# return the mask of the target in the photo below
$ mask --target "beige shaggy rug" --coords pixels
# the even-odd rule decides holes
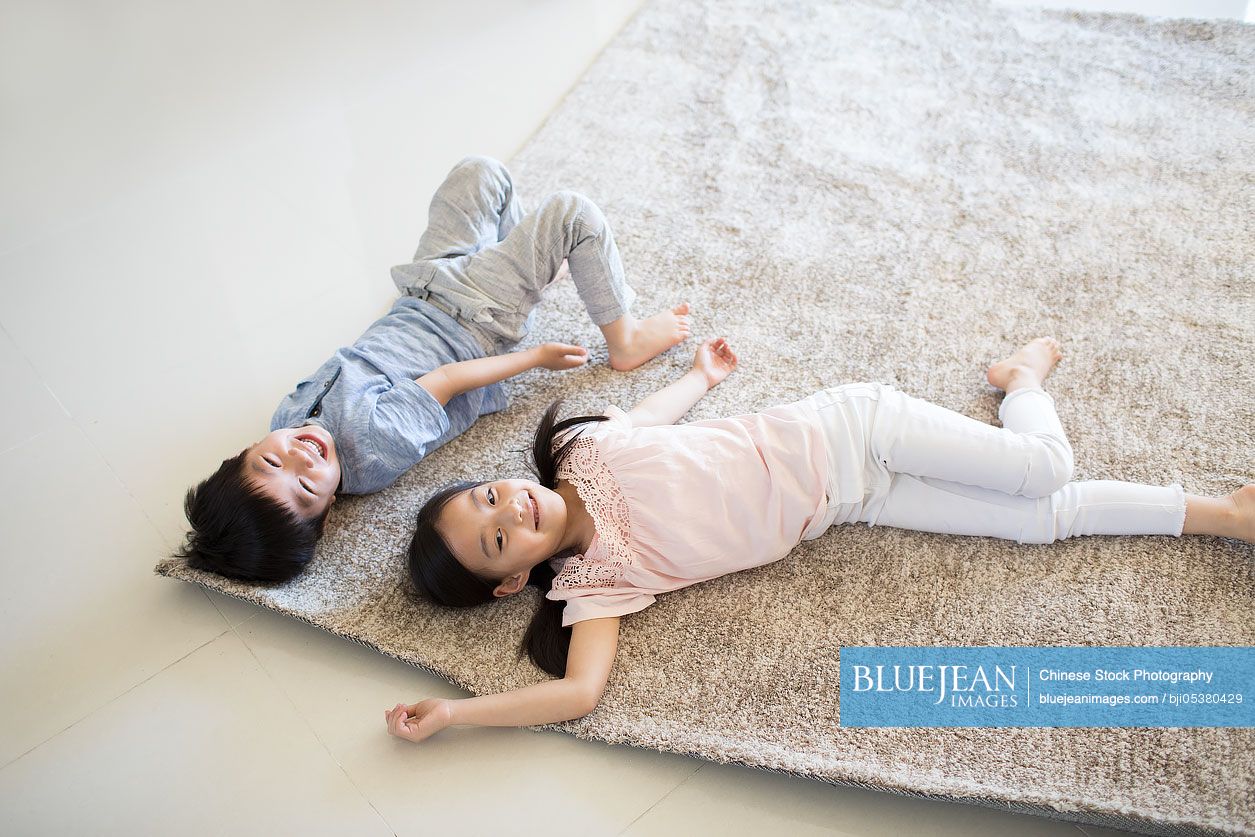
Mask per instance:
[[[1048,383],[1075,450],[1076,478],[1183,484],[1188,492],[1220,495],[1255,479],[1255,312],[1251,264],[1255,259],[1255,29],[1247,25],[990,7],[985,1],[654,0],[634,17],[509,165],[528,209],[553,189],[586,192],[609,217],[643,314],[685,298],[695,306],[695,335],[727,334],[742,367],[684,419],[731,415],[802,397],[825,385],[873,379],[995,425],[1001,393],[984,381],[985,366],[1036,335],[1055,334],[1066,356]],[[648,747],[850,785],[1161,834],[1255,832],[1255,728],[839,728],[838,648],[849,645],[1255,645],[1255,547],[1219,537],[1091,537],[1038,546],[852,524],[832,531],[773,564],[668,594],[623,622],[619,656],[602,703],[589,717],[550,727],[599,741]],[[513,652],[540,598],[535,592],[471,611],[444,611],[410,601],[402,566],[415,510],[431,491],[453,479],[524,474],[521,454],[544,406],[562,394],[573,411],[633,403],[686,369],[694,341],[631,373],[614,373],[569,281],[546,297],[531,339],[583,340],[595,362],[573,373],[532,372],[510,383],[512,409],[480,421],[381,494],[337,502],[311,572],[272,592],[233,584],[166,560],[157,571],[270,607],[434,672],[477,695],[521,687],[546,678]]]

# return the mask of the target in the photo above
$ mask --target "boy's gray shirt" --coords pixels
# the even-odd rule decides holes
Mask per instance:
[[[481,415],[501,410],[508,404],[501,384],[493,384],[458,395],[443,406],[414,380],[443,365],[485,356],[478,343],[456,320],[425,301],[404,295],[350,347],[341,348],[312,375],[298,383],[295,390],[285,397],[271,419],[270,430],[316,423],[333,436],[341,469],[340,492],[362,494],[384,489],[431,451],[464,431]]]

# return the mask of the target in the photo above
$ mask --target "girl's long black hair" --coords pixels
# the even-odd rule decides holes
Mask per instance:
[[[471,607],[495,600],[492,592],[502,579],[483,578],[466,569],[456,558],[436,528],[436,523],[445,504],[462,492],[484,483],[480,482],[461,482],[444,487],[427,500],[418,513],[417,524],[408,553],[408,567],[410,578],[419,594],[430,602],[453,607]],[[562,628],[561,620],[564,603],[543,597],[551,590],[555,574],[547,560],[530,570],[527,584],[541,591],[541,606],[535,614],[520,644],[519,655],[527,654],[536,665],[554,677],[564,677],[570,638],[570,628]],[[580,416],[556,420],[562,403],[558,399],[545,410],[534,437],[529,464],[538,482],[551,490],[557,488],[557,471],[584,427],[566,435],[567,430],[577,425],[608,420],[604,415]]]

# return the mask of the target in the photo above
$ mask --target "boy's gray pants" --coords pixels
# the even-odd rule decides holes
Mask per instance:
[[[636,293],[626,282],[622,264],[609,224],[599,208],[583,194],[562,190],[546,196],[535,210],[524,214],[510,174],[502,162],[486,156],[467,156],[452,169],[431,200],[428,221],[412,263],[393,267],[390,274],[400,292],[426,300],[457,319],[477,339],[487,355],[506,352],[527,335],[533,323],[533,312],[544,288],[562,275],[563,261],[591,318],[600,327],[628,314]]]

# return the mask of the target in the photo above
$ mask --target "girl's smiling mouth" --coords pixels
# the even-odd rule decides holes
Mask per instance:
[[[537,532],[539,529],[539,508],[537,503],[529,490],[527,493],[528,500],[533,514],[534,528]]]

